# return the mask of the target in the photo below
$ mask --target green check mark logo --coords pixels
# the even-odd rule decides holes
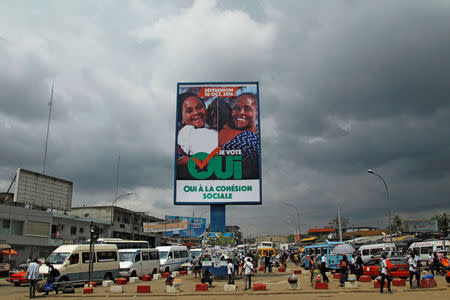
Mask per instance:
[[[211,158],[212,158],[220,151],[222,147],[220,146],[216,148],[202,161],[194,157],[192,157],[192,158],[200,169],[202,169],[207,165]]]

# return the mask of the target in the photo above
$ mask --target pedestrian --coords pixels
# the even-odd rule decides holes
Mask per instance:
[[[434,274],[433,254],[431,250],[428,255],[427,262],[428,267],[430,271],[432,274],[433,276]]]
[[[270,255],[269,268],[269,273],[272,273],[272,269],[275,262],[275,256]]]
[[[206,284],[204,283],[208,282],[210,288],[211,286],[212,288],[212,283],[213,281],[211,271],[210,273],[209,268],[206,268],[204,272],[203,271],[201,280],[202,284]]]
[[[192,256],[193,260],[194,272],[195,278],[197,278],[197,273],[201,279],[202,276],[201,275],[201,268],[202,266],[201,261],[201,257],[198,257]]]
[[[269,252],[266,252],[266,255],[264,257],[264,272],[265,274],[268,269],[269,269],[271,256]],[[270,273],[270,270],[269,271]]]
[[[232,259],[229,258],[227,261],[228,262],[227,266],[228,284],[234,284],[234,264],[232,263]]]
[[[416,258],[414,253],[412,253],[410,258],[408,259],[409,271],[410,275],[409,278],[410,288],[414,288],[413,287],[412,283],[414,275],[416,276],[417,286],[417,287],[421,286],[419,285],[420,281],[420,273],[418,265],[418,259]]]
[[[385,280],[387,280],[388,284],[388,293],[391,293],[391,282],[392,280],[389,274],[390,271],[388,267],[388,263],[386,259],[386,254],[382,252],[380,265],[381,271],[381,280],[380,293],[383,293],[383,288]]]
[[[437,275],[439,274],[440,266],[440,261],[438,257],[437,252],[434,252],[433,255],[433,268],[436,272],[436,276]],[[434,275],[434,272],[431,273]]]
[[[350,270],[351,274],[356,274],[356,258],[355,254],[353,254],[349,262]]]
[[[240,264],[238,255],[239,254],[235,253],[232,258],[232,262],[234,266],[234,273],[235,277],[234,277],[235,279],[237,275],[238,277],[239,271],[239,264]]]
[[[319,263],[318,258],[319,257],[315,257],[315,258],[310,269],[311,274],[310,279],[311,287],[314,287],[315,282],[317,278],[321,272]]]
[[[54,284],[56,281],[56,276],[57,278],[60,274],[58,270],[49,262],[46,262],[46,264],[48,268],[47,280],[47,284],[53,284],[53,290],[58,294],[58,290],[57,285],[54,285]],[[49,291],[47,289],[45,293],[47,296],[49,293]]]
[[[30,255],[29,257],[26,261],[27,266],[32,262],[32,258]]]
[[[248,283],[248,288],[251,289],[251,279],[253,271],[254,266],[253,265],[250,261],[251,260],[248,256],[245,260],[244,265],[243,264],[245,279],[244,277],[244,282],[245,290],[247,290],[247,281]]]
[[[362,276],[364,271],[364,266],[362,258],[360,254],[358,254],[356,258],[356,272],[357,280],[359,281],[360,276]]]
[[[37,259],[34,259],[28,266],[26,276],[28,280],[29,286],[29,298],[35,298],[35,295],[37,282],[39,275],[39,268],[40,266]]]
[[[324,254],[321,259],[321,261],[320,268],[322,277],[324,282],[329,282],[329,280],[326,274],[327,268],[327,258]]]
[[[341,263],[340,268],[340,286],[343,287],[345,286],[345,282],[347,281],[348,275],[349,262],[347,257],[344,253]]]

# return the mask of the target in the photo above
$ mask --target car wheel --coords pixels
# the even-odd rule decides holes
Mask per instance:
[[[154,268],[152,272],[152,275],[158,273],[157,268]]]
[[[170,269],[169,266],[166,266],[165,268],[165,272],[168,273],[170,273]]]
[[[14,286],[17,286],[15,287],[20,286],[20,283],[16,282],[14,282]]]
[[[136,277],[136,271],[132,271],[131,275],[129,276],[132,277]]]
[[[104,277],[105,280],[113,280],[113,278],[112,274],[108,272],[108,273],[105,274]]]
[[[66,276],[62,276],[59,280],[59,282],[69,281],[69,278]]]

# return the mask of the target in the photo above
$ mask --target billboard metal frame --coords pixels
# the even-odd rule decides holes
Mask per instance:
[[[173,205],[211,205],[215,206],[228,205],[262,205],[262,159],[261,157],[262,149],[260,146],[259,164],[259,201],[253,201],[249,202],[245,201],[239,202],[213,202],[209,201],[197,202],[176,202],[177,196],[177,167],[176,160],[177,162],[178,129],[175,125],[175,137],[174,168],[174,192]],[[258,115],[258,128],[259,126],[258,135],[259,141],[261,147],[261,131],[260,112],[260,101],[259,86],[259,82],[247,81],[249,82],[236,82],[230,81],[228,82],[177,82],[177,110],[178,108],[179,100],[179,96],[180,86],[197,85],[236,85],[240,84],[251,85],[256,85],[256,93],[258,101],[257,111]],[[176,111],[176,124],[178,124],[178,111]]]
[[[24,169],[18,168],[13,202],[23,203],[53,209],[68,211],[71,209],[73,189],[73,183],[69,181]]]

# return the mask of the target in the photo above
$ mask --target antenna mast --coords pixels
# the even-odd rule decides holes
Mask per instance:
[[[48,122],[46,139],[45,146],[44,157],[43,170],[43,174],[45,174],[46,170],[47,151],[48,143],[49,131],[51,116],[53,99],[54,87],[54,83],[52,83],[51,98],[49,104],[48,102],[49,108],[49,113]]]

